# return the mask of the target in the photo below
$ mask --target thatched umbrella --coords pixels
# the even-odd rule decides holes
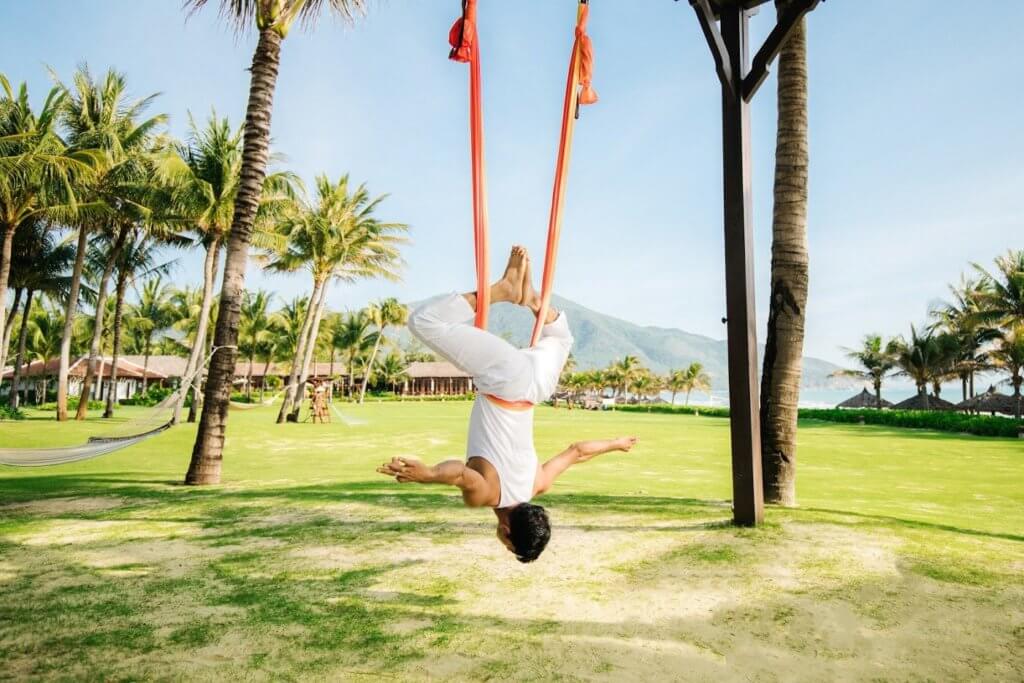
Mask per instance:
[[[853,409],[878,408],[878,402],[876,396],[865,388],[862,392],[838,404],[835,408],[844,409]],[[892,407],[893,403],[881,398],[881,407],[885,408]]]
[[[1010,415],[1015,415],[1016,399],[1012,396],[997,392],[992,385],[988,391],[968,399],[956,405],[956,410],[970,411],[982,413],[1000,413]]]
[[[955,410],[955,405],[936,396],[927,396],[927,407],[925,404],[925,395],[921,394],[915,394],[914,396],[894,405],[892,409],[899,410],[919,410],[948,411]]]

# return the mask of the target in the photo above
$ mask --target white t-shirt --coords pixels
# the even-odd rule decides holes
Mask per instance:
[[[532,500],[539,461],[534,447],[533,434],[534,409],[524,410],[510,410],[494,404],[482,394],[477,394],[470,418],[466,458],[479,457],[488,461],[498,473],[501,493],[498,507],[503,508]]]

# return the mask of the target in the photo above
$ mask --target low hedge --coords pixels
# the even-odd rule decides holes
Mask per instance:
[[[878,425],[903,428],[927,429],[953,433],[965,433],[983,436],[1015,438],[1024,425],[1011,419],[946,411],[914,411],[865,409],[861,410],[801,408],[798,413],[801,420],[814,420],[838,423]],[[618,405],[615,409],[626,412],[699,415],[714,417],[729,417],[728,408],[711,408],[657,404],[653,405]]]

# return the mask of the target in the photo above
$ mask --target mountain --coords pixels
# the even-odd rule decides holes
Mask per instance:
[[[682,368],[695,361],[703,364],[716,389],[725,389],[727,374],[727,342],[673,328],[642,326],[594,311],[572,301],[555,296],[552,304],[568,315],[575,340],[573,355],[578,369],[585,370],[604,367],[614,360],[630,354],[638,357],[644,365],[659,373]],[[518,346],[527,345],[533,320],[529,312],[520,307],[499,303],[492,308],[488,329]],[[849,381],[828,377],[839,367],[821,359],[804,357],[802,386],[809,388],[849,386]],[[400,332],[400,344],[407,349],[418,344],[405,329]],[[409,304],[411,309],[419,304]]]

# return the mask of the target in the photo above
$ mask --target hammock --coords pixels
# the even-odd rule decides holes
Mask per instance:
[[[19,467],[49,466],[70,463],[102,456],[132,446],[167,430],[174,424],[173,415],[168,416],[167,412],[172,411],[180,396],[192,388],[194,380],[217,351],[224,347],[215,347],[200,366],[189,377],[183,377],[180,386],[152,409],[147,415],[128,421],[112,433],[90,437],[86,443],[74,446],[43,448],[0,448],[0,464]]]
[[[593,63],[593,49],[586,31],[589,14],[588,0],[580,0],[564,101],[560,140],[553,186],[541,289],[541,302],[531,339],[531,347],[537,343],[550,306],[560,233],[574,129],[580,106],[596,103],[598,98],[591,86]],[[477,281],[477,307],[475,325],[482,329],[486,329],[489,304],[488,249],[488,220],[486,200],[486,173],[483,148],[482,82],[480,72],[480,50],[476,24],[477,0],[463,0],[463,14],[454,24],[449,32],[450,60],[470,63],[470,133],[475,262]]]
[[[274,395],[262,401],[252,403],[229,400],[229,407],[234,409],[245,410],[261,407],[265,407],[271,405],[286,389],[281,389]]]

